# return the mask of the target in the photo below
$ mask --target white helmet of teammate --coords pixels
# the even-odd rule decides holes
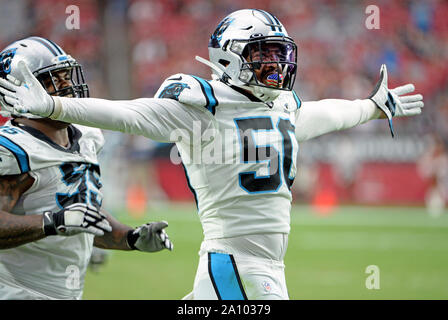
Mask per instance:
[[[18,68],[18,62],[23,60],[31,71],[50,95],[66,96],[73,97],[89,97],[89,89],[85,82],[82,68],[76,60],[66,53],[63,49],[53,42],[44,38],[38,37],[30,37],[12,43],[0,52],[0,77],[5,78],[10,75],[20,82],[24,80],[21,73]],[[70,80],[71,84],[60,87],[55,83],[55,75],[61,71],[66,80]],[[20,115],[29,118],[42,118],[29,114]]]
[[[221,21],[212,35],[209,42],[209,54],[210,62],[197,56],[198,60],[212,67],[214,78],[218,78],[228,84],[248,90],[255,96],[265,102],[273,101],[284,90],[290,91],[293,87],[297,70],[297,47],[292,38],[289,37],[285,28],[276,17],[266,11],[255,9],[244,9],[233,12]]]

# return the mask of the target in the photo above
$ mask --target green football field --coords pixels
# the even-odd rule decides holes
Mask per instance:
[[[423,208],[387,207],[341,207],[328,216],[319,216],[307,206],[294,206],[291,215],[291,231],[288,250],[285,260],[287,285],[291,299],[448,299],[448,212],[437,218],[430,217]],[[174,252],[143,253],[137,252],[110,251],[106,263],[96,271],[89,270],[86,276],[84,299],[118,299],[122,300],[161,299],[180,299],[191,291],[198,261],[198,252],[202,237],[202,231],[194,205],[172,205],[151,211],[142,219],[131,218],[124,213],[116,218],[132,226],[138,226],[144,222],[162,219],[169,221],[168,232],[175,245]],[[366,280],[373,275],[365,269],[373,265],[378,267],[379,275],[377,282],[379,289],[366,289]]]

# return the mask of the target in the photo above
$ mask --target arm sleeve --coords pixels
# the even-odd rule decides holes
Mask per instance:
[[[118,101],[90,98],[75,99],[62,97],[58,99],[55,113],[50,118],[66,122],[79,124],[108,130],[119,131],[130,134],[141,135],[156,141],[163,142],[176,142],[182,139],[192,139],[194,133],[201,133],[210,126],[211,119],[201,110],[197,108],[183,104],[171,99],[166,99],[144,98],[134,100]]]
[[[331,132],[351,128],[370,120],[379,118],[381,112],[370,99],[361,100],[324,99],[326,100],[304,102],[296,115],[296,128],[295,133],[298,141],[304,141]]]

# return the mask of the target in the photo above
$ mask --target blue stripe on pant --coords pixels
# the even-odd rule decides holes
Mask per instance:
[[[247,300],[247,297],[244,291],[233,256],[228,254],[218,253],[208,253],[208,269],[211,280],[216,293],[219,300]]]

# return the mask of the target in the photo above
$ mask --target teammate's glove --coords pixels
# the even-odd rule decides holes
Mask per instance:
[[[392,118],[395,117],[412,116],[420,114],[424,105],[422,94],[410,95],[405,96],[405,95],[413,92],[415,88],[413,84],[408,84],[392,89],[388,89],[388,78],[386,65],[382,64],[380,71],[380,79],[372,93],[369,97],[385,114],[389,121],[389,126],[393,137],[394,133]]]
[[[3,108],[12,114],[18,114],[31,113],[31,114],[43,117],[49,117],[54,111],[54,99],[49,95],[29,69],[24,61],[19,61],[18,66],[19,70],[22,74],[24,81],[21,83],[9,75],[4,79],[0,77],[0,92],[6,104]]]
[[[84,232],[93,234],[96,236],[103,236],[105,232],[109,232],[113,230],[106,218],[106,216],[99,212],[99,210],[92,206],[82,203],[75,203],[55,213],[48,211],[43,213],[43,227],[45,235],[54,235],[69,236]]]
[[[173,250],[173,245],[169,238],[164,229],[169,225],[165,220],[160,222],[156,222],[145,224],[133,230],[130,230],[127,235],[127,243],[131,249],[143,251],[148,252],[154,252],[159,251],[164,249]]]

